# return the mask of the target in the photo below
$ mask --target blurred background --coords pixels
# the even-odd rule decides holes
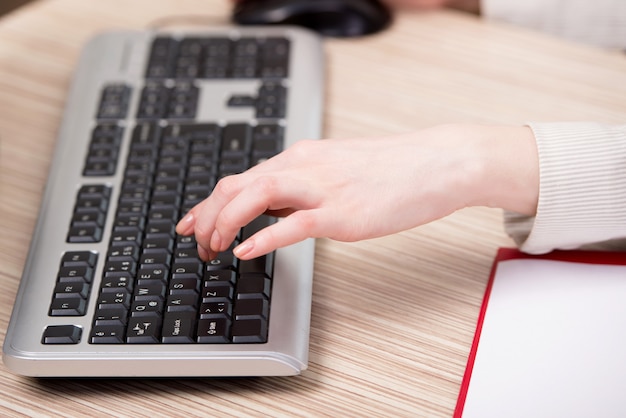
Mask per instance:
[[[33,0],[0,0],[0,16],[2,16],[7,13],[8,13],[25,4],[28,3]]]

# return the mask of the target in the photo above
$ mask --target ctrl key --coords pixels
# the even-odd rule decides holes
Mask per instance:
[[[52,325],[45,328],[42,338],[42,344],[79,344],[82,334],[82,328],[75,325]]]

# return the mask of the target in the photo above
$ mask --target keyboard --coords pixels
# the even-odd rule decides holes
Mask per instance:
[[[45,377],[104,377],[265,376],[298,374],[307,367],[314,253],[311,239],[250,261],[237,260],[228,250],[207,263],[198,258],[195,238],[175,234],[175,223],[191,208],[208,196],[221,177],[241,172],[269,158],[301,139],[320,138],[324,86],[322,40],[315,34],[292,27],[227,27],[196,30],[109,32],[97,36],[84,46],[72,81],[39,214],[3,348],[3,363],[16,374]],[[277,220],[263,215],[241,229],[239,241]]]

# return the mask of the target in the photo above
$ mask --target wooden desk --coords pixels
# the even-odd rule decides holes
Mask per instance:
[[[513,245],[503,231],[500,210],[473,207],[412,231],[352,245],[319,239],[317,246],[309,368],[302,376],[285,378],[140,380],[39,380],[15,376],[0,365],[0,415],[102,416],[207,416],[212,412],[225,416],[450,416],[454,408],[495,248]],[[419,13],[402,12],[391,28],[378,36],[349,40],[327,40],[328,84],[325,120],[326,137],[378,135],[411,130],[445,122],[520,123],[531,120],[591,120],[623,124],[626,110],[626,56],[571,44],[519,29],[486,23],[472,16],[449,12]],[[144,0],[122,1],[51,0],[38,2],[0,21],[0,286],[0,335],[4,336],[36,216],[71,74],[81,46],[92,34],[105,29],[146,27],[172,15],[200,23],[225,20],[231,6],[224,0]]]

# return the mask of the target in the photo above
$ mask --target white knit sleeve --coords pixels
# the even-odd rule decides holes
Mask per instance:
[[[505,227],[523,251],[530,253],[542,253],[557,249],[573,249],[589,244],[615,240],[626,248],[626,125],[612,126],[590,123],[556,123],[540,124],[529,124],[536,137],[539,158],[540,186],[538,207],[536,217],[525,217],[510,212],[505,213]]]
[[[626,0],[481,0],[481,14],[486,18],[515,24],[539,30],[576,41],[611,48],[626,49]]]

